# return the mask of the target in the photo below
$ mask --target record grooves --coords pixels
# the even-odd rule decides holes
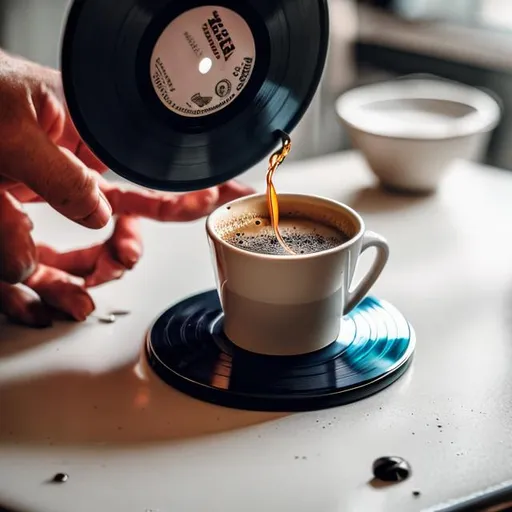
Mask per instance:
[[[189,298],[173,306],[158,318],[147,336],[146,353],[149,365],[162,380],[185,393],[202,400],[233,408],[270,411],[297,411],[314,410],[346,404],[367,397],[389,386],[405,372],[411,362],[415,346],[414,330],[399,311],[390,304],[373,297],[366,297],[359,306],[343,319],[340,335],[331,345],[315,353],[296,356],[267,356],[251,353],[234,346],[222,332],[222,312],[216,291],[210,291]]]
[[[327,0],[217,0],[213,2],[174,0],[125,0],[121,3],[102,0],[75,0],[70,9],[64,32],[61,61],[64,90],[71,117],[84,141],[103,162],[118,174],[131,181],[150,188],[175,191],[195,190],[215,185],[234,177],[266,158],[279,142],[276,130],[292,131],[307,109],[318,87],[326,58],[329,33]],[[209,61],[212,70],[200,71],[203,60]]]

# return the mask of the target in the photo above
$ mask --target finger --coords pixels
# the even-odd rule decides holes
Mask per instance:
[[[180,221],[192,221],[203,217],[211,213],[217,206],[220,194],[218,186],[208,189],[187,193],[180,196],[175,214],[179,216]]]
[[[106,199],[100,191],[93,172],[89,169],[74,155],[70,151],[56,146],[38,126],[31,124],[24,129],[23,137],[17,136],[7,145],[9,149],[3,153],[3,173],[12,180],[22,182],[40,196],[58,211],[73,221],[90,228],[101,228],[107,224],[111,216],[111,208]],[[31,144],[27,145],[25,140],[30,140]]]
[[[66,272],[75,276],[84,278],[83,283],[85,287],[90,287],[97,286],[104,283],[118,279],[123,275],[125,268],[123,264],[114,260],[105,242],[87,249],[80,249],[64,253],[60,253],[48,246],[38,245],[39,261],[44,264]]]
[[[251,187],[240,183],[233,180],[219,186],[219,197],[218,201],[217,206],[220,206],[236,199],[250,195],[255,193],[255,190]]]
[[[39,265],[35,272],[25,283],[30,288],[34,290],[41,298],[45,303],[67,314],[78,321],[83,321],[94,311],[95,307],[94,302],[87,292],[84,287],[84,280],[60,270],[44,265]]]
[[[121,278],[126,270],[123,264],[114,260],[105,247],[105,250],[101,253],[96,262],[95,268],[92,274],[86,277],[85,282],[85,287],[95,287]]]
[[[37,248],[38,261],[45,265],[56,268],[68,273],[76,276],[85,277],[93,272],[98,258],[100,254],[104,249],[104,242],[84,249],[78,249],[67,252],[59,252],[49,246],[40,243]]]
[[[10,321],[33,327],[41,328],[51,326],[52,322],[51,310],[34,294],[20,285],[12,285],[0,282],[0,313],[5,314]]]
[[[15,183],[13,181],[11,186],[5,186],[5,184],[3,188],[0,182],[0,190],[4,189],[9,191],[9,193],[21,203],[36,202],[40,202],[43,200],[30,189],[21,183]]]
[[[111,278],[104,277],[100,280],[104,282],[121,277],[120,270],[131,269],[137,264],[143,252],[142,239],[138,219],[130,216],[122,216],[117,219],[113,234],[107,242],[98,244],[84,249],[78,249],[67,252],[60,252],[45,244],[37,244],[37,258],[40,263],[59,269],[76,276],[87,277],[95,271],[99,257],[102,252],[109,254],[113,261],[109,266]],[[96,282],[96,277],[90,277],[90,282]],[[102,274],[106,277],[105,266],[104,265]]]
[[[0,280],[6,282],[13,284],[23,281],[35,270],[37,254],[35,245],[32,238],[31,233],[33,226],[32,222],[19,203],[8,192],[0,192]]]
[[[217,202],[217,207],[228,202],[247,195],[254,194],[255,190],[251,187],[237,182],[233,180],[219,186],[219,198]],[[20,201],[23,202],[31,202],[42,201],[42,199],[29,189],[21,184],[10,181],[4,184],[4,188],[8,188],[10,193]],[[148,195],[155,197],[158,193],[148,191]],[[105,185],[111,190],[116,187],[111,185]],[[0,189],[2,189],[2,182],[0,182]],[[103,183],[100,188],[104,188]]]
[[[63,104],[49,86],[43,82],[39,84],[33,96],[33,100],[39,125],[42,129],[52,141],[56,142],[61,138],[65,124],[65,112]]]
[[[217,204],[219,206],[233,200],[247,195],[254,194],[255,190],[251,187],[237,182],[233,180],[219,186],[219,198]],[[4,188],[8,188],[10,193],[22,202],[29,202],[42,201],[42,199],[29,189],[21,184],[10,181],[4,184]],[[103,185],[108,182],[102,182],[101,188],[108,187],[110,191],[117,187],[111,184]],[[148,191],[148,195],[155,197],[158,193]],[[2,189],[2,182],[0,182],[0,189]]]
[[[12,196],[20,202],[24,203],[31,202],[39,202],[43,201],[41,198],[25,185],[22,183],[11,180],[0,175],[0,192],[5,191],[9,192]]]
[[[102,183],[101,187],[109,201],[115,214],[138,216],[165,222],[172,221],[186,221],[200,218],[209,213],[214,209],[219,197],[219,191],[217,187],[187,194],[177,194],[151,191],[140,188],[126,188],[116,184]]]
[[[143,250],[142,237],[140,231],[140,222],[137,217],[124,215],[118,217],[113,234],[107,243],[111,254],[115,261],[119,262],[127,269],[132,269],[138,262],[142,256]]]

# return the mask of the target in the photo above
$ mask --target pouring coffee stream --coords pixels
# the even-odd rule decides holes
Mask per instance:
[[[272,180],[275,172],[279,166],[285,159],[291,149],[291,138],[285,133],[281,131],[282,147],[271,155],[269,161],[269,165],[266,177],[267,189],[266,193],[271,225],[278,241],[285,251],[292,255],[295,254],[287,245],[280,233],[279,228],[279,210],[278,197]]]

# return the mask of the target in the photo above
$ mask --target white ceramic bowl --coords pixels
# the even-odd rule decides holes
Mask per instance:
[[[494,98],[479,89],[449,81],[429,79],[404,79],[363,86],[349,91],[339,97],[336,103],[337,114],[347,128],[353,145],[362,151],[371,168],[384,185],[397,189],[418,192],[431,192],[436,189],[442,177],[455,159],[475,160],[481,157],[487,146],[490,134],[501,118],[500,106]]]

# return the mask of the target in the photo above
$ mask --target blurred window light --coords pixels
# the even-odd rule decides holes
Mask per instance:
[[[480,0],[480,8],[478,13],[478,17],[481,24],[488,25],[498,28],[501,28],[507,30],[512,30],[512,2],[509,0]]]
[[[390,5],[391,9],[401,16],[410,19],[426,19],[450,22],[477,27],[485,29],[512,30],[512,0],[392,0]]]

